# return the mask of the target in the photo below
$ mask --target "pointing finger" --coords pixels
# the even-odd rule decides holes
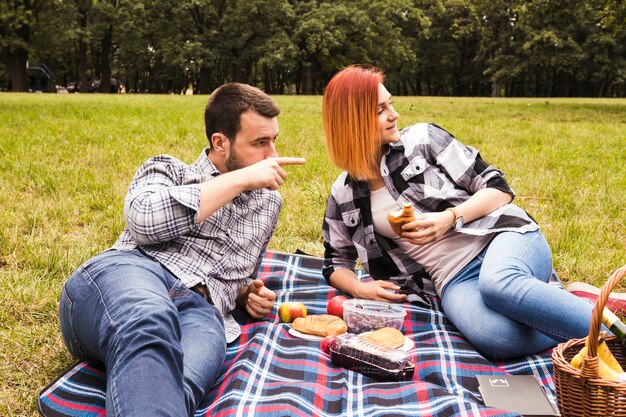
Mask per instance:
[[[273,158],[280,166],[297,165],[304,165],[306,161],[304,158],[290,157],[276,157],[278,158]]]

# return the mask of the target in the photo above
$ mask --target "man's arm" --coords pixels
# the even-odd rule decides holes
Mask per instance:
[[[244,191],[262,189],[277,190],[283,183],[287,175],[286,171],[281,167],[289,165],[301,165],[305,163],[305,159],[299,158],[279,157],[265,159],[247,167],[223,174],[209,181],[200,184],[200,206],[196,219],[196,223],[200,223],[207,219],[209,216],[231,201],[239,194]]]
[[[192,230],[195,226],[194,221],[199,205],[199,184],[195,183],[187,184],[182,183],[188,166],[181,161],[169,155],[159,155],[148,160],[138,169],[132,181],[124,202],[124,216],[127,229],[135,242],[141,244],[148,244],[169,241]]]
[[[242,191],[262,188],[277,189],[282,183],[287,174],[280,166],[305,163],[303,158],[276,158],[264,160],[245,168],[221,175],[211,180],[201,183],[181,185],[185,165],[171,156],[160,156],[151,159],[142,165],[134,178],[125,201],[124,213],[127,227],[136,243],[147,244],[169,241],[189,232],[216,211],[232,200]]]

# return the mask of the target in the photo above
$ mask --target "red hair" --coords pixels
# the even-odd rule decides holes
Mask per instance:
[[[322,108],[324,129],[328,151],[331,159],[336,166],[347,171],[350,176],[362,180],[374,179],[379,176],[379,163],[381,151],[381,145],[378,137],[379,133],[379,124],[377,114],[379,84],[384,81],[384,73],[379,69],[374,67],[356,66],[349,66],[338,73],[332,78],[326,87],[323,98]]]

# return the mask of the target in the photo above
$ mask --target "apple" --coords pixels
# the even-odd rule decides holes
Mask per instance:
[[[338,295],[330,299],[327,306],[327,314],[332,315],[339,317],[343,319],[343,304],[348,298],[342,295]]]
[[[297,318],[301,317],[303,318],[307,316],[307,312],[306,308],[303,303],[295,302],[286,302],[281,304],[278,310],[278,314],[281,322],[285,323],[289,323],[293,322]]]

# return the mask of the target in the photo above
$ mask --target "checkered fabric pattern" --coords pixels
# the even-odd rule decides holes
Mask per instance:
[[[268,251],[261,265],[260,276],[267,287],[277,292],[276,307],[264,321],[252,321],[243,312],[235,317],[242,326],[242,334],[237,341],[229,345],[221,375],[194,416],[255,416],[434,416],[517,416],[517,414],[484,406],[479,395],[476,374],[534,374],[542,383],[551,401],[555,403],[550,352],[506,362],[493,362],[480,355],[451,324],[443,314],[437,296],[431,295],[432,308],[404,303],[408,313],[402,331],[416,343],[410,352],[417,364],[413,380],[404,382],[382,382],[334,365],[327,354],[320,350],[320,342],[308,341],[293,337],[288,333],[289,325],[281,323],[277,316],[277,306],[286,301],[304,302],[309,314],[323,314],[328,300],[338,293],[327,285],[321,273],[323,259]],[[42,391],[39,396],[39,409],[45,417],[79,416],[105,416],[105,375],[102,365],[82,362],[75,365]]]

